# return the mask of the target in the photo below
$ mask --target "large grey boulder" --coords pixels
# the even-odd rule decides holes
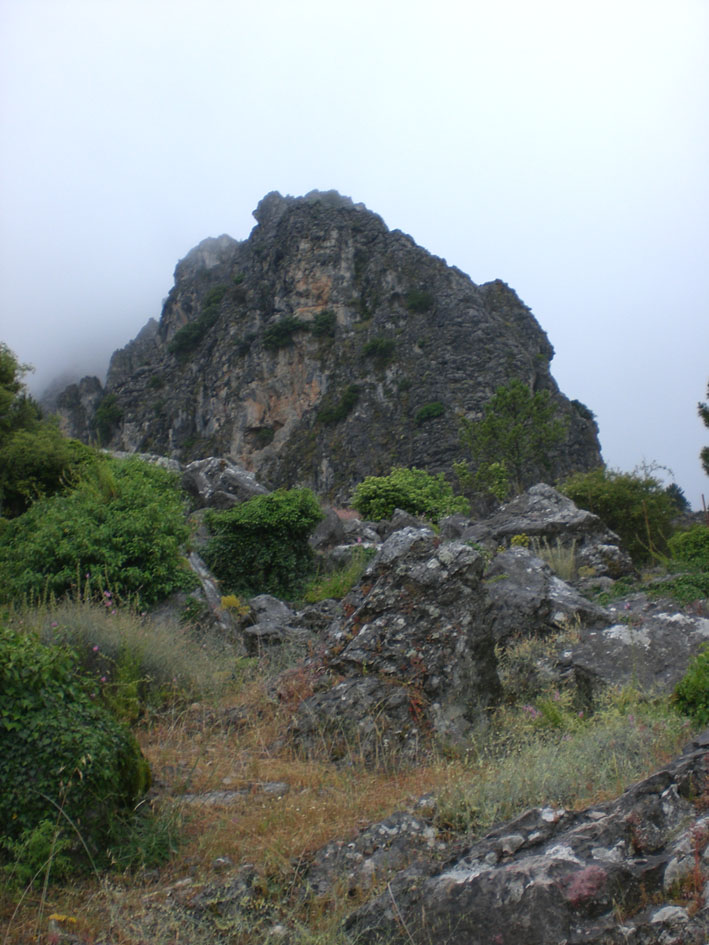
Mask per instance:
[[[412,755],[432,736],[457,741],[482,719],[486,707],[496,699],[499,689],[493,638],[485,603],[482,556],[468,545],[458,542],[441,543],[429,529],[409,527],[395,533],[384,543],[358,585],[343,602],[346,618],[334,622],[327,634],[321,688],[300,705],[292,729],[295,739],[307,747],[330,745],[332,753],[340,757],[351,751],[375,761],[382,751]]]
[[[505,505],[491,516],[464,529],[461,535],[462,540],[480,543],[494,550],[500,545],[507,547],[515,536],[524,535],[553,545],[557,544],[575,551],[577,566],[590,576],[616,578],[636,573],[631,559],[621,547],[619,537],[607,528],[596,514],[578,508],[572,501],[547,484],[539,483]]]
[[[258,495],[266,494],[268,490],[257,482],[253,475],[229,460],[217,457],[209,457],[189,463],[184,469],[182,477],[182,486],[192,499],[193,508],[198,509],[206,507],[218,509],[226,509]]]
[[[573,670],[578,687],[590,697],[607,686],[635,685],[646,691],[669,694],[686,673],[689,663],[703,644],[709,643],[709,619],[683,613],[670,601],[649,601],[643,593],[631,596],[608,610],[610,619],[606,626],[587,629],[581,635],[579,641],[561,657],[562,664]]]
[[[578,812],[551,807],[530,810],[513,821],[499,825],[485,837],[468,844],[454,844],[444,862],[432,857],[409,866],[387,884],[386,892],[352,913],[345,926],[357,944],[421,945],[583,945],[704,945],[709,931],[707,872],[709,865],[709,819],[698,790],[709,778],[709,732],[697,738],[680,758],[661,771],[629,788],[620,798]],[[693,894],[680,896],[683,888]]]
[[[544,634],[561,629],[605,626],[613,619],[608,611],[588,600],[570,585],[558,578],[547,564],[525,548],[513,547],[495,556],[485,573],[485,586],[491,604],[492,626],[496,642],[503,643],[515,637]]]

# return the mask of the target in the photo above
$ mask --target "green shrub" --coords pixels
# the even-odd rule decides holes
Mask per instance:
[[[269,593],[289,598],[297,594],[312,569],[313,555],[307,540],[314,526],[323,517],[314,494],[309,489],[290,489],[255,497],[226,511],[208,513],[206,521],[212,533],[205,552],[205,560],[222,584],[222,591],[250,594]]]
[[[93,693],[79,674],[73,654],[65,647],[43,645],[35,636],[1,625],[0,632],[0,837],[12,841],[39,829],[45,820],[59,824],[74,846],[79,846],[72,822],[91,851],[100,847],[116,811],[129,809],[149,785],[149,769],[132,735],[92,698]]]
[[[31,430],[19,430],[7,438],[0,450],[0,512],[8,518],[23,514],[36,499],[65,491],[75,485],[81,475],[99,462],[99,453],[78,441],[65,437],[54,424],[47,422],[39,424]]]
[[[444,405],[439,401],[435,401],[426,404],[418,410],[415,416],[415,424],[420,425],[443,415],[445,411]]]
[[[631,557],[638,563],[650,560],[654,555],[667,553],[675,509],[674,504],[658,480],[646,473],[626,473],[601,467],[589,472],[575,474],[564,481],[559,489],[580,507],[598,515],[608,527],[618,534]]]
[[[417,289],[411,289],[406,296],[406,305],[409,311],[413,313],[424,313],[432,308],[434,301],[433,295],[428,291]]]
[[[334,337],[337,321],[337,317],[335,311],[328,309],[324,309],[315,314],[311,327],[311,333],[317,337]]]
[[[115,394],[109,393],[103,397],[94,414],[92,421],[92,425],[97,435],[100,446],[109,442],[122,418],[123,414],[122,410],[117,402],[117,398]]]
[[[359,545],[354,547],[350,560],[331,573],[314,578],[309,582],[303,594],[303,600],[307,603],[316,603],[326,599],[342,599],[360,579],[365,571],[369,561],[376,553],[374,548],[366,548]]]
[[[467,514],[470,505],[464,497],[454,495],[451,487],[442,473],[434,476],[421,469],[399,467],[393,469],[389,475],[381,477],[370,476],[357,485],[351,503],[365,518],[375,520],[390,518],[396,508],[425,517],[435,522],[442,516],[457,513]]]
[[[689,716],[699,725],[706,726],[709,722],[709,644],[705,644],[691,662],[685,675],[675,688],[674,695],[674,701],[680,711]]]
[[[287,316],[271,324],[264,330],[263,337],[263,345],[268,350],[276,350],[293,345],[293,336],[296,332],[305,330],[307,326],[305,322],[293,316]]]
[[[685,531],[677,533],[669,539],[668,544],[672,557],[678,561],[709,572],[709,527],[699,524]]]
[[[42,597],[47,594],[59,596],[80,591],[85,581],[99,594],[108,587],[118,598],[137,598],[142,605],[153,604],[177,589],[192,586],[194,580],[182,563],[180,547],[189,537],[182,496],[174,474],[136,459],[122,461],[105,460],[91,470],[72,493],[38,500],[25,513],[4,525],[0,553],[0,603]]]
[[[393,339],[380,336],[376,336],[368,341],[363,348],[363,355],[373,359],[378,367],[384,367],[393,357],[396,345]]]
[[[179,361],[184,361],[190,353],[198,347],[207,331],[215,324],[218,319],[222,301],[227,291],[227,285],[218,285],[209,290],[206,294],[202,305],[200,315],[196,320],[185,325],[177,331],[167,346],[169,352],[176,356]]]
[[[349,385],[345,390],[337,403],[333,404],[324,404],[320,409],[317,415],[317,419],[322,423],[330,425],[341,421],[349,414],[358,402],[360,394],[360,388],[356,385]]]

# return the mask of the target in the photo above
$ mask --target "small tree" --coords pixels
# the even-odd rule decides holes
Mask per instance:
[[[709,427],[709,402],[700,402],[698,405],[698,413],[705,426]],[[701,450],[700,455],[701,462],[705,472],[709,477],[709,446],[706,446]],[[707,385],[707,396],[709,399],[709,382]]]
[[[636,470],[632,473],[600,467],[588,472],[575,474],[565,480],[558,488],[580,507],[598,515],[606,525],[619,535],[626,549],[636,563],[641,563],[651,559],[654,555],[667,553],[668,547],[667,542],[672,532],[672,520],[676,513],[676,505],[659,480],[650,474],[648,468]]]
[[[494,495],[502,501],[512,491],[519,493],[537,476],[551,470],[549,452],[562,441],[566,431],[566,424],[558,415],[549,391],[544,390],[532,393],[527,384],[518,379],[512,379],[508,385],[499,387],[484,408],[482,418],[477,421],[461,418],[460,441],[471,457],[474,469],[465,461],[455,464],[455,471],[463,486]]]

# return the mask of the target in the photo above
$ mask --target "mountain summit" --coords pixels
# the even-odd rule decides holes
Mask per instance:
[[[226,235],[202,241],[179,262],[159,323],[152,319],[132,342],[112,356],[105,388],[91,377],[64,390],[57,402],[67,432],[85,439],[99,435],[103,444],[115,449],[159,453],[184,460],[211,455],[227,456],[252,471],[269,487],[303,485],[340,500],[366,475],[387,473],[395,464],[448,472],[461,454],[458,433],[460,417],[476,418],[496,389],[517,377],[534,390],[548,390],[567,424],[567,437],[552,457],[553,476],[601,464],[596,427],[589,409],[562,396],[549,370],[553,348],[528,307],[502,280],[479,285],[399,231],[390,231],[379,216],[336,192],[315,192],[296,198],[273,192],[262,199],[254,213],[257,222],[248,239],[239,242]]]

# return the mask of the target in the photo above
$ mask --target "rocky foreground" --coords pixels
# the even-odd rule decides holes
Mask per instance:
[[[353,745],[365,763],[413,764],[435,745],[458,751],[485,726],[486,711],[500,696],[500,663],[505,647],[525,636],[559,641],[536,670],[591,711],[606,688],[631,684],[649,693],[668,693],[685,672],[690,658],[709,637],[709,619],[700,612],[680,611],[668,601],[634,594],[604,609],[584,595],[592,587],[607,587],[634,569],[612,532],[550,487],[539,484],[481,524],[455,518],[442,522],[439,535],[402,512],[386,523],[343,522],[332,514],[313,539],[323,557],[337,561],[364,544],[378,549],[361,580],[341,603],[329,601],[298,612],[265,595],[252,601],[252,613],[233,628],[247,650],[292,641],[309,653],[298,669],[302,690],[288,735],[305,753],[328,751],[332,759],[346,764]],[[299,865],[297,883],[302,903],[333,896],[333,890],[365,904],[351,910],[336,941],[344,943],[445,943],[449,945],[569,945],[573,943],[699,945],[709,938],[709,730],[691,740],[682,755],[617,798],[577,811],[555,806],[533,808],[481,836],[447,826],[437,812],[437,799],[428,796],[352,837],[331,843]],[[218,920],[230,927],[260,896],[259,880],[252,867],[235,867],[224,880],[177,898],[196,929]],[[574,550],[582,576],[567,584],[534,551],[541,541]],[[264,927],[265,940],[298,942],[295,931],[275,919]],[[213,487],[204,502],[225,503]]]

